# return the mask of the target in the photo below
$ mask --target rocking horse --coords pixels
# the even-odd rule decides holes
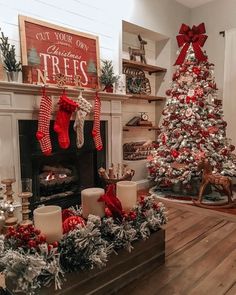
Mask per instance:
[[[204,159],[199,162],[198,167],[199,171],[203,170],[202,176],[202,180],[198,197],[198,200],[193,202],[195,205],[206,208],[212,208],[214,205],[214,208],[229,208],[233,207],[234,204],[232,198],[233,193],[232,192],[232,182],[230,178],[229,177],[215,174],[212,173],[212,167],[208,160]],[[221,194],[225,194],[228,198],[228,202],[221,205],[217,204],[205,204],[201,201],[203,201],[203,194],[205,189],[208,184],[210,184],[215,187],[217,191]]]

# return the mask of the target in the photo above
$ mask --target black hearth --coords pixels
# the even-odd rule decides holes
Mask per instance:
[[[93,121],[85,121],[84,133],[85,135],[85,142],[82,148],[78,149],[76,145],[76,135],[73,129],[73,121],[70,122],[69,132],[70,138],[70,147],[66,150],[61,149],[58,144],[57,135],[53,130],[53,121],[51,121],[50,130],[50,134],[53,151],[51,156],[44,156],[40,150],[40,146],[35,136],[38,122],[35,120],[19,120],[19,132],[20,152],[21,174],[21,178],[32,178],[33,196],[31,199],[31,209],[42,204],[56,204],[66,208],[75,205],[80,204],[80,193],[82,189],[90,187],[102,185],[97,172],[101,166],[106,167],[106,121],[101,121],[101,134],[104,147],[102,151],[96,151],[92,136]]]

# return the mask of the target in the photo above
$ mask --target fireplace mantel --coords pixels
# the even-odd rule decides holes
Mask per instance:
[[[16,182],[13,188],[17,195],[19,191],[18,185],[21,178],[20,170],[19,151],[19,133],[18,120],[37,120],[39,107],[41,98],[41,85],[37,85],[17,83],[12,83],[0,81],[0,148],[1,152],[0,157],[0,166],[2,167],[15,166],[15,170]],[[101,120],[102,120],[107,122],[107,148],[106,152],[107,156],[107,165],[116,164],[122,162],[122,102],[130,97],[126,95],[98,92],[101,99]],[[52,121],[55,117],[55,112],[57,108],[57,104],[59,97],[62,93],[62,89],[50,85],[47,89],[47,93],[53,97],[53,102]],[[95,91],[89,90],[85,90],[82,95],[92,103],[95,96]],[[65,90],[69,97],[76,98],[80,92],[78,90],[69,88]],[[86,119],[93,120],[93,113]]]
[[[42,88],[42,85],[29,84],[23,83],[8,82],[4,81],[0,81],[0,92],[10,92],[18,94],[39,95]],[[123,101],[128,99],[132,96],[122,94],[103,92],[104,91],[99,91],[98,93],[101,100],[109,100],[107,101],[116,100]],[[48,95],[53,95],[58,96],[61,94],[62,88],[61,88],[51,85],[46,87],[46,88]],[[73,88],[66,88],[66,91],[69,97],[77,97],[79,92],[79,89]],[[85,90],[84,88],[83,92],[83,96],[87,99],[92,99],[94,96],[95,90]]]

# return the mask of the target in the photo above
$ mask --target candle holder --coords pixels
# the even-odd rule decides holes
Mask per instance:
[[[0,172],[1,182],[4,186],[5,184],[6,189],[4,194],[6,195],[6,202],[9,202],[7,203],[12,204],[14,201],[13,195],[14,193],[12,189],[12,185],[15,181],[15,167],[13,166],[1,166],[0,168]]]
[[[26,226],[32,224],[34,223],[29,219],[29,217],[31,210],[29,209],[30,201],[29,203],[29,198],[32,197],[32,193],[30,192],[23,192],[19,194],[19,196],[22,200],[22,221],[20,223],[21,225],[25,225]]]
[[[6,233],[8,229],[10,227],[16,227],[18,219],[17,221],[17,219],[14,215],[14,208],[12,204],[9,204],[7,210],[6,209],[7,215],[7,217],[5,221],[5,224],[4,229]]]
[[[98,173],[101,179],[105,184],[106,185],[111,184],[115,184],[120,181],[131,181],[135,173],[136,172],[132,169],[130,169],[126,166],[128,165],[122,165],[118,164],[115,168],[113,164],[107,171],[103,168],[104,167],[99,168]]]
[[[8,179],[3,179],[1,182],[2,184],[6,186],[6,190],[4,194],[6,195],[6,201],[11,204],[14,202],[13,194],[14,194],[13,190],[12,189],[12,185],[15,181],[15,179],[10,179],[10,178]]]
[[[32,193],[32,179],[28,178],[25,178],[21,179],[21,189],[22,193],[19,194],[19,196],[22,200],[22,220],[20,224],[25,226],[29,225],[33,223],[29,218],[29,217],[31,210],[29,209],[30,201],[29,203],[29,198],[31,198],[33,194]]]

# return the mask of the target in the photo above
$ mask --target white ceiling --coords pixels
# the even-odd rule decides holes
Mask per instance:
[[[190,8],[194,8],[205,4],[209,2],[216,1],[214,0],[175,0],[178,2]]]

